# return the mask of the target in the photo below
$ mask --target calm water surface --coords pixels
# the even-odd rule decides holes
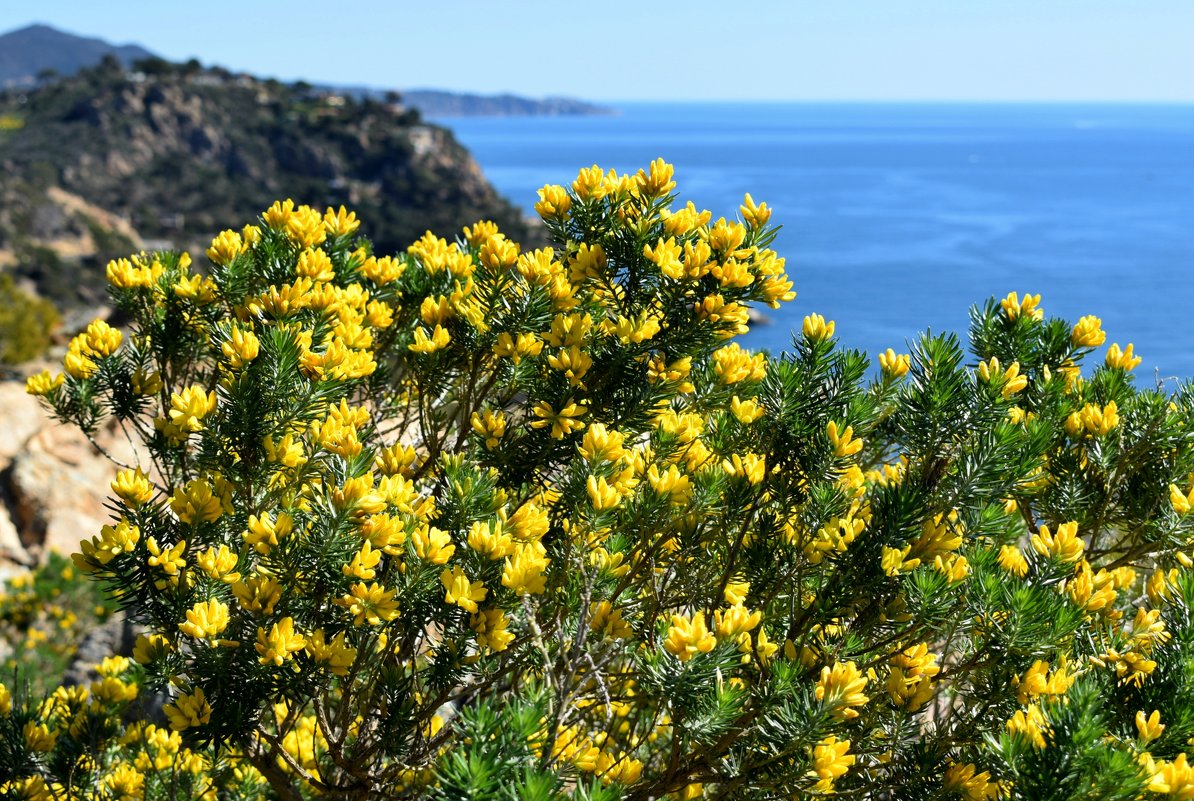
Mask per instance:
[[[782,351],[804,315],[815,311],[835,320],[842,344],[875,353],[889,346],[902,349],[924,329],[965,331],[969,305],[1013,290],[1041,292],[1045,311],[1075,320],[1085,313],[1099,314],[1110,341],[1133,342],[1145,361],[1138,373],[1159,371],[1161,378],[1194,374],[1194,106],[766,104],[625,104],[617,117],[446,119],[500,191],[529,211],[540,185],[570,182],[579,166],[593,164],[633,171],[661,155],[676,165],[680,195],[719,215],[734,216],[745,191],[775,208],[772,222],[784,225],[775,246],[786,259],[799,296],[750,333],[745,344]]]

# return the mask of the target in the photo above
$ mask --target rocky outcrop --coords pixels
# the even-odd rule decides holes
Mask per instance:
[[[347,205],[363,220],[362,231],[380,252],[400,252],[429,229],[448,238],[479,219],[494,219],[511,238],[527,245],[538,240],[518,209],[497,194],[472,158],[448,130],[422,122],[418,113],[393,103],[188,65],[173,65],[160,60],[125,70],[113,61],[25,92],[0,92],[0,118],[20,122],[0,134],[0,257],[44,290],[53,273],[78,273],[83,260],[89,276],[102,278],[105,261],[139,249],[203,249],[218,231],[253,221],[273,200],[289,198],[318,207]],[[42,292],[63,306],[74,282],[58,280],[57,292]],[[21,266],[28,262],[44,262],[36,271]]]

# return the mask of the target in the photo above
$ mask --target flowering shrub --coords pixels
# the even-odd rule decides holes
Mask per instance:
[[[69,345],[64,374],[29,380],[59,418],[90,430],[109,417],[146,445],[149,462],[116,473],[112,523],[83,541],[75,558],[144,628],[131,661],[106,662],[97,683],[37,698],[6,690],[0,710],[0,781],[10,797],[164,798],[178,792],[215,798],[760,799],[845,795],[898,798],[1191,798],[1194,780],[1184,752],[1194,734],[1191,548],[1194,396],[1134,386],[1135,355],[1115,344],[1086,378],[1081,364],[1106,339],[1097,318],[1046,320],[1036,296],[991,301],[973,313],[971,363],[956,336],[923,337],[907,354],[886,351],[873,378],[863,354],[836,347],[834,322],[808,315],[788,354],[772,357],[740,348],[750,305],[793,299],[765,206],[747,197],[733,222],[676,201],[671,168],[660,160],[634,176],[585,168],[570,187],[545,186],[536,207],[556,247],[525,253],[486,222],[468,228],[455,244],[428,234],[399,256],[372,254],[352,213],[276,203],[254,224],[217,236],[202,274],[185,254],[145,254],[108,265],[114,301],[133,322],[127,335],[97,321]],[[165,703],[160,719],[123,724],[134,698],[157,692]]]

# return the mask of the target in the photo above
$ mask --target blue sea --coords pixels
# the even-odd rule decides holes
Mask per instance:
[[[1097,313],[1111,342],[1133,343],[1145,362],[1137,373],[1143,381],[1194,376],[1194,106],[1161,105],[773,104],[623,104],[615,117],[445,118],[499,190],[530,212],[540,185],[570,182],[579,167],[593,164],[634,171],[660,155],[675,164],[680,195],[719,216],[733,217],[745,191],[774,208],[773,222],[783,226],[775,247],[785,257],[799,297],[771,315],[771,325],[753,327],[744,344],[783,351],[804,315],[816,311],[835,321],[841,343],[875,354],[890,346],[902,351],[924,330],[966,332],[969,306],[1011,291],[1041,293],[1044,311],[1071,319]]]

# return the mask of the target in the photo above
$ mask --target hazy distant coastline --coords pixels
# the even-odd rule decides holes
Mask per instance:
[[[617,114],[616,109],[566,97],[528,98],[509,94],[491,95],[463,94],[427,89],[417,89],[400,92],[406,105],[419,109],[425,116],[444,117],[475,116],[588,116]]]

